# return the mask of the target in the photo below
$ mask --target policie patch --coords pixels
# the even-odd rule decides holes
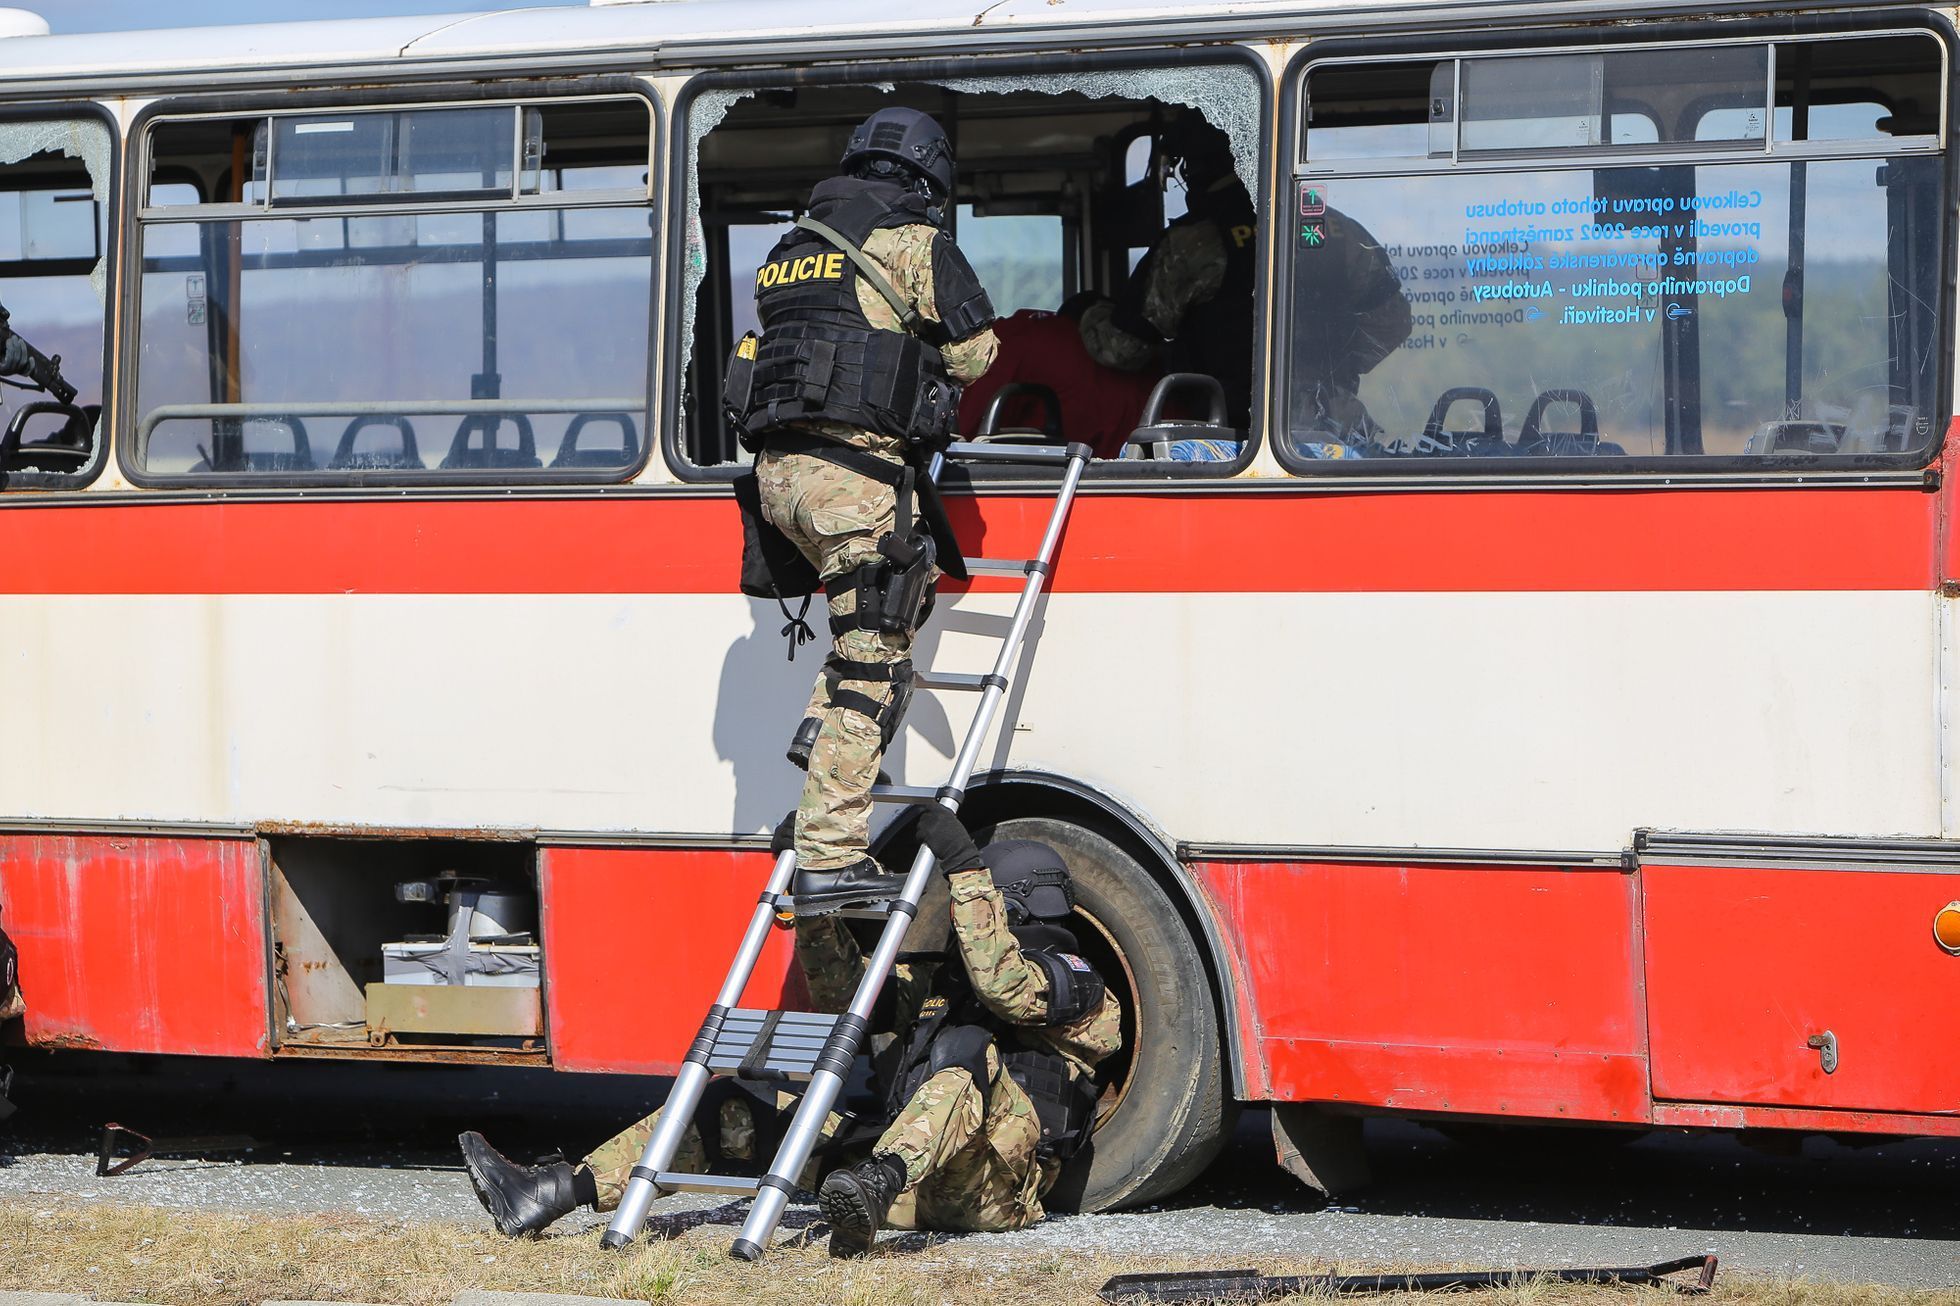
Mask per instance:
[[[924,1019],[938,1016],[944,1013],[948,1007],[948,999],[942,996],[935,996],[928,998],[920,1007],[920,1017]]]
[[[763,265],[756,275],[756,291],[760,292],[765,289],[814,281],[833,281],[842,280],[846,256],[840,251],[824,254],[813,254],[779,260]]]

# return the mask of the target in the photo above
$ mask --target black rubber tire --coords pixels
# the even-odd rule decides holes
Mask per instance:
[[[1119,1077],[1124,1089],[1044,1202],[1050,1210],[1104,1211],[1140,1205],[1171,1194],[1202,1173],[1229,1138],[1238,1113],[1226,1081],[1217,1006],[1202,955],[1171,899],[1136,861],[1106,837],[1082,826],[1047,817],[1022,817],[974,833],[982,845],[993,839],[1032,839],[1055,847],[1071,870],[1079,906],[1104,927],[1101,931],[1080,921],[1075,933],[1125,1007],[1125,1049],[1099,1069]],[[1109,955],[1112,940],[1126,967]]]

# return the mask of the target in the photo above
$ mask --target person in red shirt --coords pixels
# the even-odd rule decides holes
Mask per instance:
[[[1025,309],[996,321],[993,328],[999,343],[997,358],[985,374],[966,388],[959,410],[959,429],[967,435],[975,434],[996,391],[1010,383],[1039,384],[1050,388],[1060,400],[1061,438],[1090,444],[1097,459],[1115,459],[1122,454],[1125,440],[1136,429],[1156,375],[1121,371],[1095,362],[1081,340],[1079,321],[1083,311],[1097,298],[1092,292],[1072,298],[1056,312]],[[1044,404],[1038,399],[1014,395],[1004,405],[1000,426],[1041,429],[1045,420]]]

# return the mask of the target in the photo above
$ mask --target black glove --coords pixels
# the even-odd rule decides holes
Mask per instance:
[[[918,837],[933,853],[940,871],[947,874],[957,871],[983,868],[985,864],[969,833],[952,813],[936,804],[927,808],[917,823]]]
[[[793,810],[786,815],[773,832],[770,846],[771,854],[778,857],[793,846],[796,817],[796,812]]]

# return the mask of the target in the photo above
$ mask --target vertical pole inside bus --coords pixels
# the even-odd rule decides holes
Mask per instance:
[[[1807,193],[1807,164],[1801,160],[1790,163],[1787,266],[1782,291],[1782,307],[1786,322],[1785,375],[1785,421],[1797,421],[1802,415],[1804,324],[1803,306]],[[1811,51],[1806,45],[1798,44],[1777,51],[1778,61],[1788,67],[1791,77],[1792,118],[1791,139],[1807,141],[1810,97]]]

